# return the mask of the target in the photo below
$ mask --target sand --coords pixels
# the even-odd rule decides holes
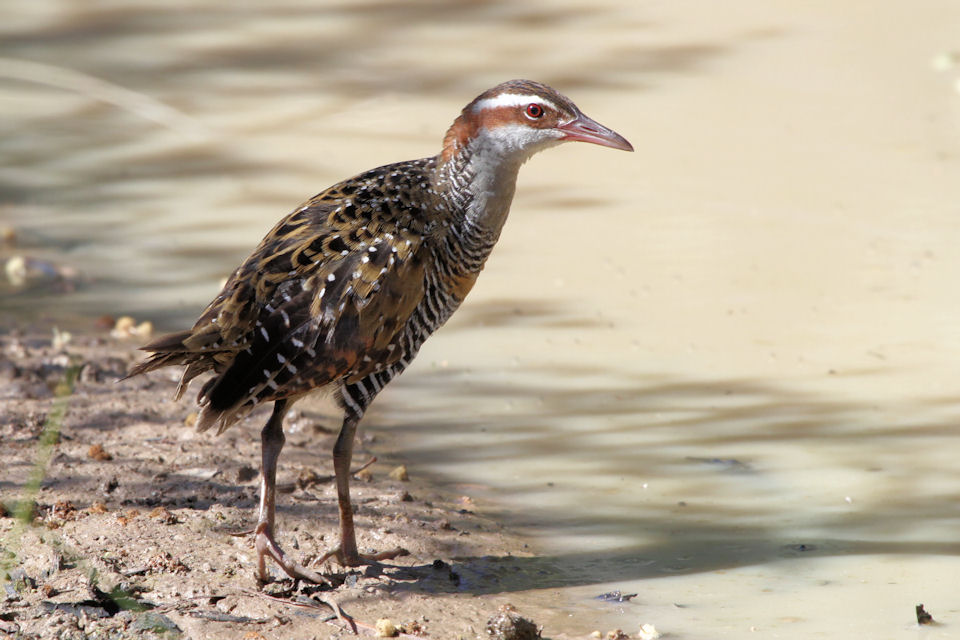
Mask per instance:
[[[353,490],[361,550],[407,549],[411,554],[377,569],[322,567],[336,588],[295,585],[274,566],[275,581],[261,586],[254,576],[255,553],[249,532],[257,516],[259,439],[256,418],[244,422],[221,437],[197,433],[184,422],[185,406],[171,401],[176,381],[164,372],[118,382],[134,357],[132,346],[106,337],[77,339],[58,349],[45,340],[7,336],[0,341],[2,370],[0,478],[4,517],[0,518],[5,573],[10,576],[0,609],[0,633],[19,638],[80,637],[286,638],[341,637],[349,625],[322,602],[332,596],[362,635],[373,635],[378,620],[389,620],[412,637],[477,637],[509,597],[497,593],[502,574],[516,571],[515,562],[531,555],[524,541],[481,514],[470,498],[436,492],[411,469],[400,475],[390,460],[390,442],[366,432],[359,437],[357,468],[376,454],[381,458],[355,477]],[[324,426],[330,418],[307,401],[288,417],[288,439],[278,480],[281,490],[279,512],[280,544],[303,559],[316,558],[338,538],[330,451],[335,435]]]

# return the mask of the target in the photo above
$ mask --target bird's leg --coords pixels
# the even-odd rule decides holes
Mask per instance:
[[[358,566],[360,562],[356,541],[349,484],[352,459],[352,452],[357,424],[357,419],[349,415],[344,421],[333,450],[333,460],[338,501],[340,529],[340,554],[336,557],[344,566]]]
[[[357,425],[359,418],[348,412],[333,449],[333,456],[339,511],[341,543],[338,548],[329,551],[317,561],[321,563],[334,556],[341,565],[350,567],[370,564],[408,554],[407,550],[400,548],[369,555],[359,554],[357,548],[349,484],[351,472],[352,451]]]
[[[266,569],[266,557],[268,556],[278,563],[287,575],[295,579],[300,579],[319,584],[330,584],[323,576],[300,565],[287,556],[277,544],[274,537],[276,480],[277,461],[285,441],[282,426],[282,422],[288,403],[286,399],[275,400],[273,413],[261,432],[262,452],[261,493],[258,522],[255,531],[255,545],[257,553],[257,564],[258,578],[265,583],[269,576]]]

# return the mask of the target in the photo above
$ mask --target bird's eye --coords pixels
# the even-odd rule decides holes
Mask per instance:
[[[531,103],[526,106],[525,114],[532,119],[537,119],[541,118],[544,114],[544,110],[542,106],[536,103]]]

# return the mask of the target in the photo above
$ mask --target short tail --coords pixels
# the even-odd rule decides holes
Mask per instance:
[[[139,348],[142,350],[157,353],[161,353],[182,352],[188,350],[184,342],[194,333],[190,330],[173,333],[164,335],[145,345]]]
[[[184,342],[191,334],[190,330],[176,333],[165,335],[141,347],[140,350],[153,352],[149,358],[133,366],[122,380],[130,378],[162,367],[178,365],[186,362],[188,355]]]
[[[176,400],[180,399],[190,381],[197,376],[213,368],[213,360],[201,356],[184,343],[195,334],[191,331],[183,331],[162,336],[139,349],[153,353],[148,358],[132,367],[124,379],[135,376],[164,367],[182,365],[186,366],[176,392]],[[244,416],[255,406],[256,402],[250,403],[234,402],[224,406],[211,406],[210,397],[211,391],[219,380],[221,376],[215,376],[206,382],[199,393],[197,400],[201,408],[196,425],[197,431],[204,431],[216,425],[219,433]]]
[[[177,388],[175,399],[179,401],[191,379],[213,367],[211,362],[203,358],[197,358],[197,354],[189,349],[183,342],[193,334],[189,330],[163,336],[139,349],[154,352],[149,358],[133,366],[128,373],[122,380],[164,367],[171,366],[186,365]]]

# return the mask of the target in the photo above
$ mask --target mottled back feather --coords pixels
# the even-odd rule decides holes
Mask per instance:
[[[431,158],[377,168],[325,190],[279,222],[233,274],[190,331],[163,336],[142,348],[155,354],[132,370],[130,376],[173,364],[186,365],[177,397],[195,376],[211,370],[217,374],[201,390],[197,400],[203,408],[199,429],[218,424],[223,429],[261,402],[297,396],[339,380],[359,380],[398,361],[404,354],[398,342],[407,322],[424,296],[426,263],[430,258],[429,235],[443,216],[438,198],[430,187],[435,160]]]

